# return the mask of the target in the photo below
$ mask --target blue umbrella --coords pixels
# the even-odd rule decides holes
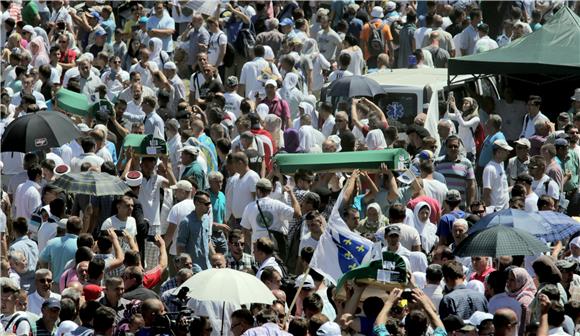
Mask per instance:
[[[549,225],[550,229],[549,233],[543,237],[546,241],[553,241],[565,239],[580,231],[580,223],[574,219],[567,215],[559,212],[551,211],[539,211],[539,215],[543,218],[545,224]]]
[[[512,209],[508,208],[485,216],[472,227],[469,232],[471,234],[494,226],[501,225],[511,227],[525,231],[539,238],[549,242],[560,240],[567,238],[580,230],[580,224],[569,217],[565,215],[547,211],[539,212],[527,212],[522,210]]]

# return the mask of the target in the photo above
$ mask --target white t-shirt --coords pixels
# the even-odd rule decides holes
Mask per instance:
[[[525,197],[525,211],[528,212],[533,212],[538,211],[537,200],[538,202],[539,196],[534,192],[533,192]]]
[[[264,219],[262,217],[255,201],[250,203],[246,206],[242,217],[241,226],[244,228],[252,231],[252,243],[263,237],[268,237],[268,230],[265,228],[268,227],[270,231],[276,231],[284,234],[288,234],[288,220],[292,219],[294,212],[293,208],[282,202],[268,197],[263,197],[258,200]]]
[[[136,237],[137,233],[136,221],[134,217],[129,216],[126,221],[121,221],[116,215],[108,218],[102,223],[101,228],[101,232],[113,227],[114,230],[126,230],[131,236]],[[126,237],[118,236],[118,240],[121,247],[124,251],[129,250],[130,246]],[[120,269],[117,269],[115,274],[119,274]]]
[[[28,295],[28,300],[27,311],[37,315],[40,316],[42,315],[41,309],[42,305],[45,301],[45,299],[39,295],[37,291],[34,292]],[[50,292],[49,298],[54,298],[59,300],[61,299],[61,295],[53,292]]]
[[[257,173],[252,170],[247,171],[243,177],[239,177],[235,180],[233,180],[234,184],[232,189],[234,194],[230,199],[228,199],[231,203],[232,214],[233,214],[235,218],[241,218],[247,205],[252,202],[256,199],[251,195],[256,192],[256,184],[260,177]]]
[[[448,190],[447,185],[439,181],[432,179],[423,179],[423,185],[426,196],[436,199],[440,205],[444,204],[445,197]]]
[[[172,240],[172,243],[169,250],[169,254],[176,255],[177,234],[179,231],[179,225],[191,212],[195,210],[193,199],[189,198],[174,205],[169,212],[167,218],[167,222],[175,224],[176,226]]]
[[[28,336],[31,332],[31,323],[26,316],[25,312],[16,312],[15,314],[7,315],[2,314],[0,317],[0,322],[2,327],[1,331],[9,333],[13,333],[14,331],[15,324],[20,318],[25,317],[26,321],[23,320],[18,323],[15,333],[18,336]],[[14,317],[16,313],[17,317]]]
[[[208,59],[208,63],[216,66],[220,66],[223,64],[223,60],[221,64],[217,64],[219,53],[220,46],[227,45],[227,38],[224,32],[221,31],[217,33],[212,33],[209,40],[208,51],[207,49]]]
[[[269,63],[264,59],[260,57],[256,57],[253,61],[247,62],[244,64],[241,71],[239,83],[245,85],[245,96],[248,98],[254,98],[256,97],[251,97],[251,93],[260,91],[263,87],[264,82],[257,78],[263,77],[264,72],[268,73],[270,72],[279,78],[281,77],[276,65]]]
[[[559,200],[560,196],[560,192],[558,184],[548,176],[544,174],[540,180],[534,180],[532,183],[532,189],[538,197],[540,197],[547,194],[555,200]],[[547,187],[546,185],[547,182]]]
[[[43,251],[47,244],[49,240],[56,237],[58,224],[53,222],[43,222],[37,232],[38,246],[39,251]]]
[[[504,169],[503,163],[498,163],[492,160],[485,166],[483,173],[483,188],[491,189],[491,204],[488,206],[493,206],[497,210],[503,209],[507,207],[509,203],[509,193],[508,189],[507,176]]]
[[[155,174],[148,179],[144,177],[139,192],[139,200],[142,202],[144,217],[148,219],[150,224],[149,234],[156,234],[160,233],[160,224],[161,226],[160,217],[160,190],[165,182],[167,182],[167,178]]]
[[[225,101],[224,111],[233,113],[234,114],[236,118],[238,118],[240,114],[240,106],[241,102],[244,98],[238,94],[234,91],[235,92],[227,92],[223,94]]]

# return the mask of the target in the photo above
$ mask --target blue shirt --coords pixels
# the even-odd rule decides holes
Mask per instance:
[[[151,15],[147,23],[147,30],[149,31],[153,29],[171,29],[175,30],[175,22],[174,20],[165,9],[162,18],[158,18],[155,14]],[[174,48],[172,39],[171,35],[163,37],[159,37],[162,42],[162,49],[168,53],[173,52]]]
[[[60,279],[67,263],[75,258],[75,254],[77,250],[77,242],[78,236],[66,233],[65,236],[53,238],[49,240],[43,251],[41,252],[40,257],[41,262],[49,263],[53,275],[53,279]]]
[[[456,219],[465,218],[467,214],[461,210],[455,210],[450,213],[443,215],[440,220],[437,229],[436,235],[440,237],[442,236],[446,237],[448,243],[453,242],[452,231],[453,224]]]
[[[212,204],[212,210],[214,221],[215,223],[222,224],[224,223],[224,220],[226,208],[226,198],[223,192],[220,191],[216,194],[210,191],[209,191]]]
[[[185,252],[189,254],[192,258],[193,264],[193,269],[194,273],[211,268],[209,260],[209,241],[211,237],[211,215],[205,215],[199,220],[196,213],[194,210],[179,224],[178,228],[177,245],[184,247]]]
[[[506,140],[504,134],[500,131],[493,135],[489,135],[485,138],[480,155],[478,162],[478,167],[484,167],[491,161],[493,153],[493,143],[497,140]]]
[[[23,253],[26,258],[28,262],[28,271],[33,272],[35,271],[39,256],[39,252],[37,244],[27,236],[23,236],[14,240],[12,244],[9,249],[9,252],[15,251],[19,251]]]

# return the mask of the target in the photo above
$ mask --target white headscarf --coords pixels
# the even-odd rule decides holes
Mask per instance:
[[[163,63],[161,58],[162,46],[163,45],[161,39],[160,39],[156,37],[152,37],[154,38],[150,38],[148,45],[152,45],[152,48],[148,48],[150,49],[150,57],[149,61],[154,62],[158,65],[159,68],[163,68]]]
[[[367,135],[365,140],[368,150],[379,150],[387,148],[387,144],[383,134],[382,130],[378,129],[374,129],[374,130],[369,131]]]
[[[426,202],[420,202],[413,208],[414,222],[414,226],[420,234],[422,248],[428,253],[429,253],[438,240],[436,233],[437,228],[434,224],[430,222],[429,217],[431,213],[431,209],[430,205]],[[429,210],[429,215],[427,216],[427,220],[423,221],[420,220],[419,215],[420,210],[426,206]]]

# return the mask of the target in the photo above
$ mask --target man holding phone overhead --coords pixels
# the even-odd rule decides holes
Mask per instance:
[[[118,237],[119,242],[123,251],[130,250],[135,243],[131,244],[130,239],[133,240],[137,233],[137,228],[135,218],[131,216],[134,205],[134,201],[132,197],[128,196],[122,196],[116,203],[117,214],[106,219],[101,226],[101,233],[104,234],[104,232],[110,228],[114,229]],[[119,273],[114,276],[120,276],[122,269],[116,269]],[[130,237],[124,235],[122,231],[127,231]]]

